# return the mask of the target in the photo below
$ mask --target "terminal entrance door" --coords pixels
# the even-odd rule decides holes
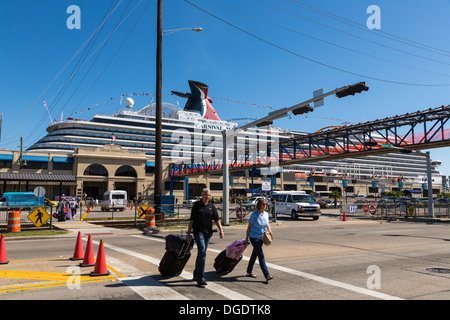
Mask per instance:
[[[83,194],[86,193],[88,197],[92,197],[94,200],[97,199],[101,202],[103,195],[107,190],[107,182],[94,182],[84,181],[83,184]]]
[[[127,192],[127,195],[128,201],[133,201],[133,200],[138,198],[136,190],[137,186],[136,182],[117,182],[116,180],[115,185],[115,189],[118,190],[123,190]]]

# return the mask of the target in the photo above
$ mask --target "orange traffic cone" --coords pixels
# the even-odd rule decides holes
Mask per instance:
[[[94,266],[95,264],[93,248],[92,243],[91,235],[89,234],[84,257],[82,264],[81,262],[80,265],[82,267]]]
[[[75,247],[73,257],[69,259],[72,260],[83,260],[83,256],[84,256],[83,252],[82,243],[81,233],[79,230],[78,235],[76,245]]]
[[[103,240],[100,240],[100,244],[94,270],[90,275],[93,276],[105,276],[110,274],[107,269],[106,264]]]
[[[0,264],[7,264],[10,262],[7,259],[6,251],[5,247],[5,243],[4,236],[2,233],[0,243]]]
[[[343,217],[342,221],[346,221],[346,219],[345,210],[343,213]]]

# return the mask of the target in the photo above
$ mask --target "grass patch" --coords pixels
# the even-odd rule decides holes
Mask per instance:
[[[8,233],[6,229],[0,229],[0,233],[3,233],[5,238],[10,237],[16,237],[37,236],[54,236],[67,234],[70,231],[64,230],[57,230],[41,229],[43,230],[38,229],[22,230],[21,232],[17,232],[15,233],[9,232]]]

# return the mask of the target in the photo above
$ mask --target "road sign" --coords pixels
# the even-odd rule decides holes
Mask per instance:
[[[40,186],[39,186],[34,189],[34,194],[38,199],[43,196],[44,196],[46,192],[44,188]]]
[[[376,207],[372,205],[369,207],[369,211],[371,215],[374,215],[376,212]]]
[[[139,207],[138,214],[139,218],[144,219],[145,219],[146,215],[146,211],[148,208],[148,206],[144,205]]]
[[[383,143],[380,145],[384,148],[391,148],[394,147],[390,144],[387,144]]]
[[[358,213],[358,209],[357,205],[352,205],[350,206],[349,207],[349,212],[352,213]]]
[[[246,209],[244,207],[240,208],[242,207],[238,207],[236,211],[236,215],[238,219],[239,218],[240,219],[245,217],[246,215]]]
[[[262,184],[261,190],[264,191],[270,191],[271,189],[271,182],[269,181],[263,181]]]
[[[363,210],[366,214],[369,210],[369,207],[366,205],[364,205]]]
[[[414,206],[410,205],[408,208],[408,213],[412,216],[414,213]]]
[[[44,223],[50,219],[50,215],[40,206],[38,208],[33,211],[27,216],[30,221],[37,227],[39,227],[43,225]]]

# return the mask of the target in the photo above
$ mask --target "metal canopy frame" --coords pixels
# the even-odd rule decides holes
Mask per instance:
[[[230,151],[232,155],[228,170],[235,171],[273,166],[275,162],[280,166],[295,164],[365,156],[369,155],[399,152],[398,148],[409,150],[419,150],[450,146],[450,130],[447,126],[450,118],[450,106],[443,106],[416,112],[348,126],[344,126],[324,131],[302,135],[297,135],[292,138],[280,140],[278,145],[274,146],[269,141],[256,160],[247,146],[239,152],[235,149]],[[219,154],[216,160],[206,161],[199,163],[192,163],[173,164],[169,165],[169,173],[171,177],[180,176],[202,175],[208,173],[221,173],[223,169]],[[279,149],[274,152],[274,148]]]

